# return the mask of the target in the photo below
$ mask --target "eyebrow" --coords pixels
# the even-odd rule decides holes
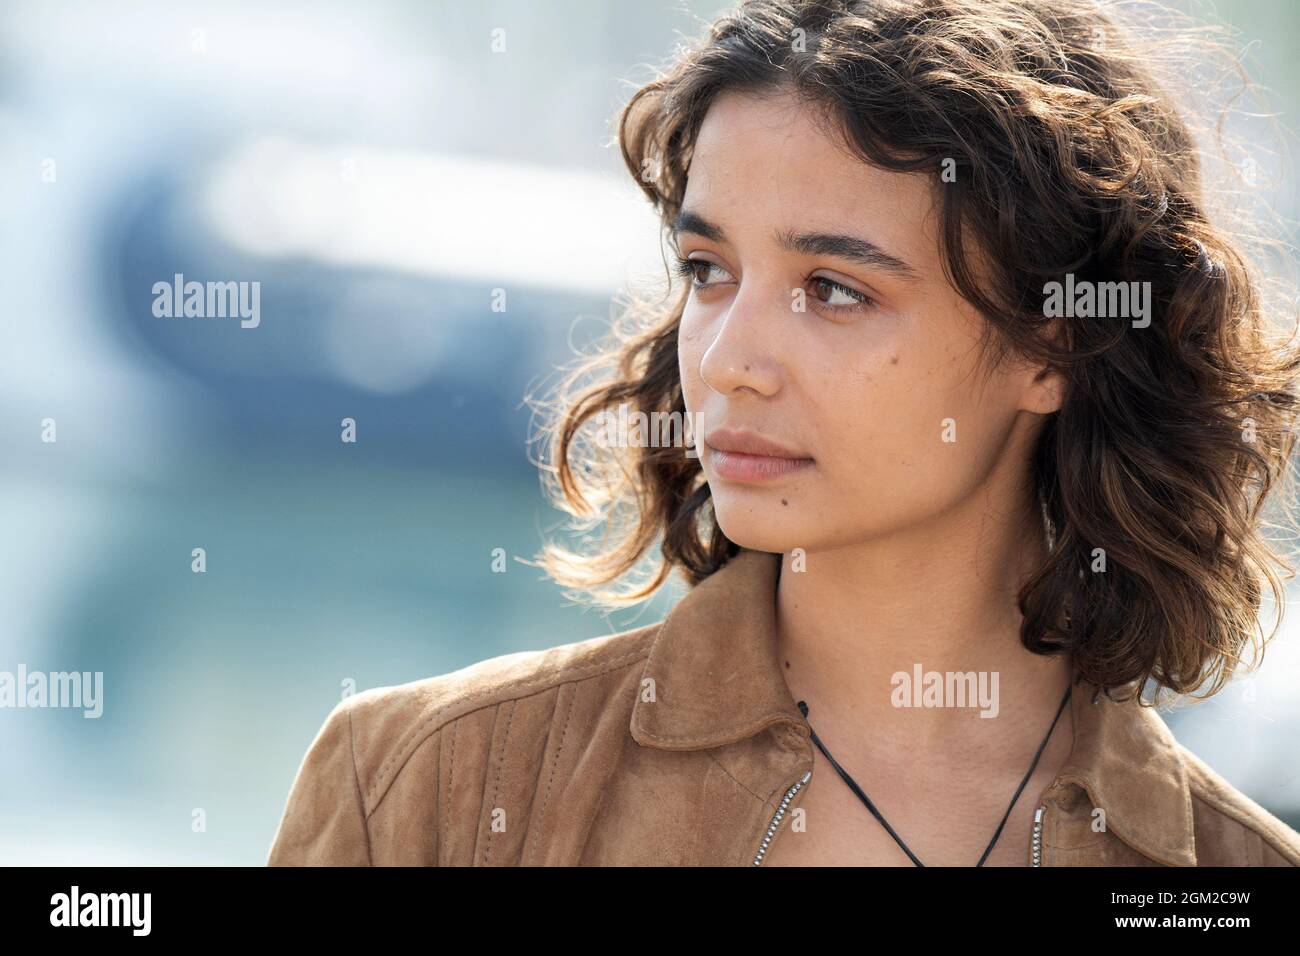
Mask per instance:
[[[869,240],[853,235],[816,232],[793,234],[787,231],[777,233],[776,240],[782,248],[805,255],[826,255],[850,261],[889,272],[902,279],[915,280],[920,278],[920,274],[906,262],[888,253]],[[712,241],[722,243],[727,241],[723,229],[693,211],[682,209],[677,216],[671,231],[674,239],[684,232],[692,233]]]

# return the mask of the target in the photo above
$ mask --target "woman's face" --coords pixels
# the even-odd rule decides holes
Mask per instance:
[[[983,377],[977,344],[984,321],[943,277],[935,205],[941,174],[896,174],[870,167],[818,128],[808,107],[787,93],[756,97],[726,92],[711,105],[698,136],[676,237],[694,284],[680,327],[679,361],[685,401],[720,525],[731,541],[758,550],[826,549],[898,532],[946,513],[993,486],[1025,494],[1030,441],[1042,418],[1059,404],[1057,376],[1036,376],[1036,368],[1004,368]],[[721,429],[762,436],[802,462],[720,452],[736,442],[718,436]]]

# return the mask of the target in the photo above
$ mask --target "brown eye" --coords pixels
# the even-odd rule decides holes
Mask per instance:
[[[718,283],[709,281],[711,270],[715,270],[722,276],[730,278],[729,273],[720,266],[708,260],[679,257],[676,270],[679,275],[688,280],[696,287],[704,287]]]
[[[713,264],[702,260],[691,260],[691,264],[690,269],[692,278],[699,284],[707,284],[710,272]]]
[[[861,305],[872,304],[872,300],[866,295],[825,277],[814,277],[813,282],[813,295],[822,303],[832,308],[853,308]],[[840,301],[833,301],[837,296]]]

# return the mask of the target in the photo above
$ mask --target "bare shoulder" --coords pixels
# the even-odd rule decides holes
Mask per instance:
[[[348,713],[358,772],[364,791],[378,794],[418,748],[447,724],[476,711],[545,692],[563,684],[589,680],[636,667],[646,659],[661,621],[630,630],[539,650],[513,653],[490,658],[451,672],[406,683],[374,688],[355,694],[343,703]]]
[[[1198,859],[1202,865],[1300,866],[1300,834],[1236,788],[1187,748],[1179,744],[1179,749],[1187,771],[1195,819]]]

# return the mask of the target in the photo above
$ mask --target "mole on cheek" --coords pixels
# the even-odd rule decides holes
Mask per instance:
[[[783,506],[787,506],[788,505],[788,501],[787,500],[783,498],[781,502]]]
[[[898,356],[896,355],[890,358],[890,365],[897,365],[899,360]]]

